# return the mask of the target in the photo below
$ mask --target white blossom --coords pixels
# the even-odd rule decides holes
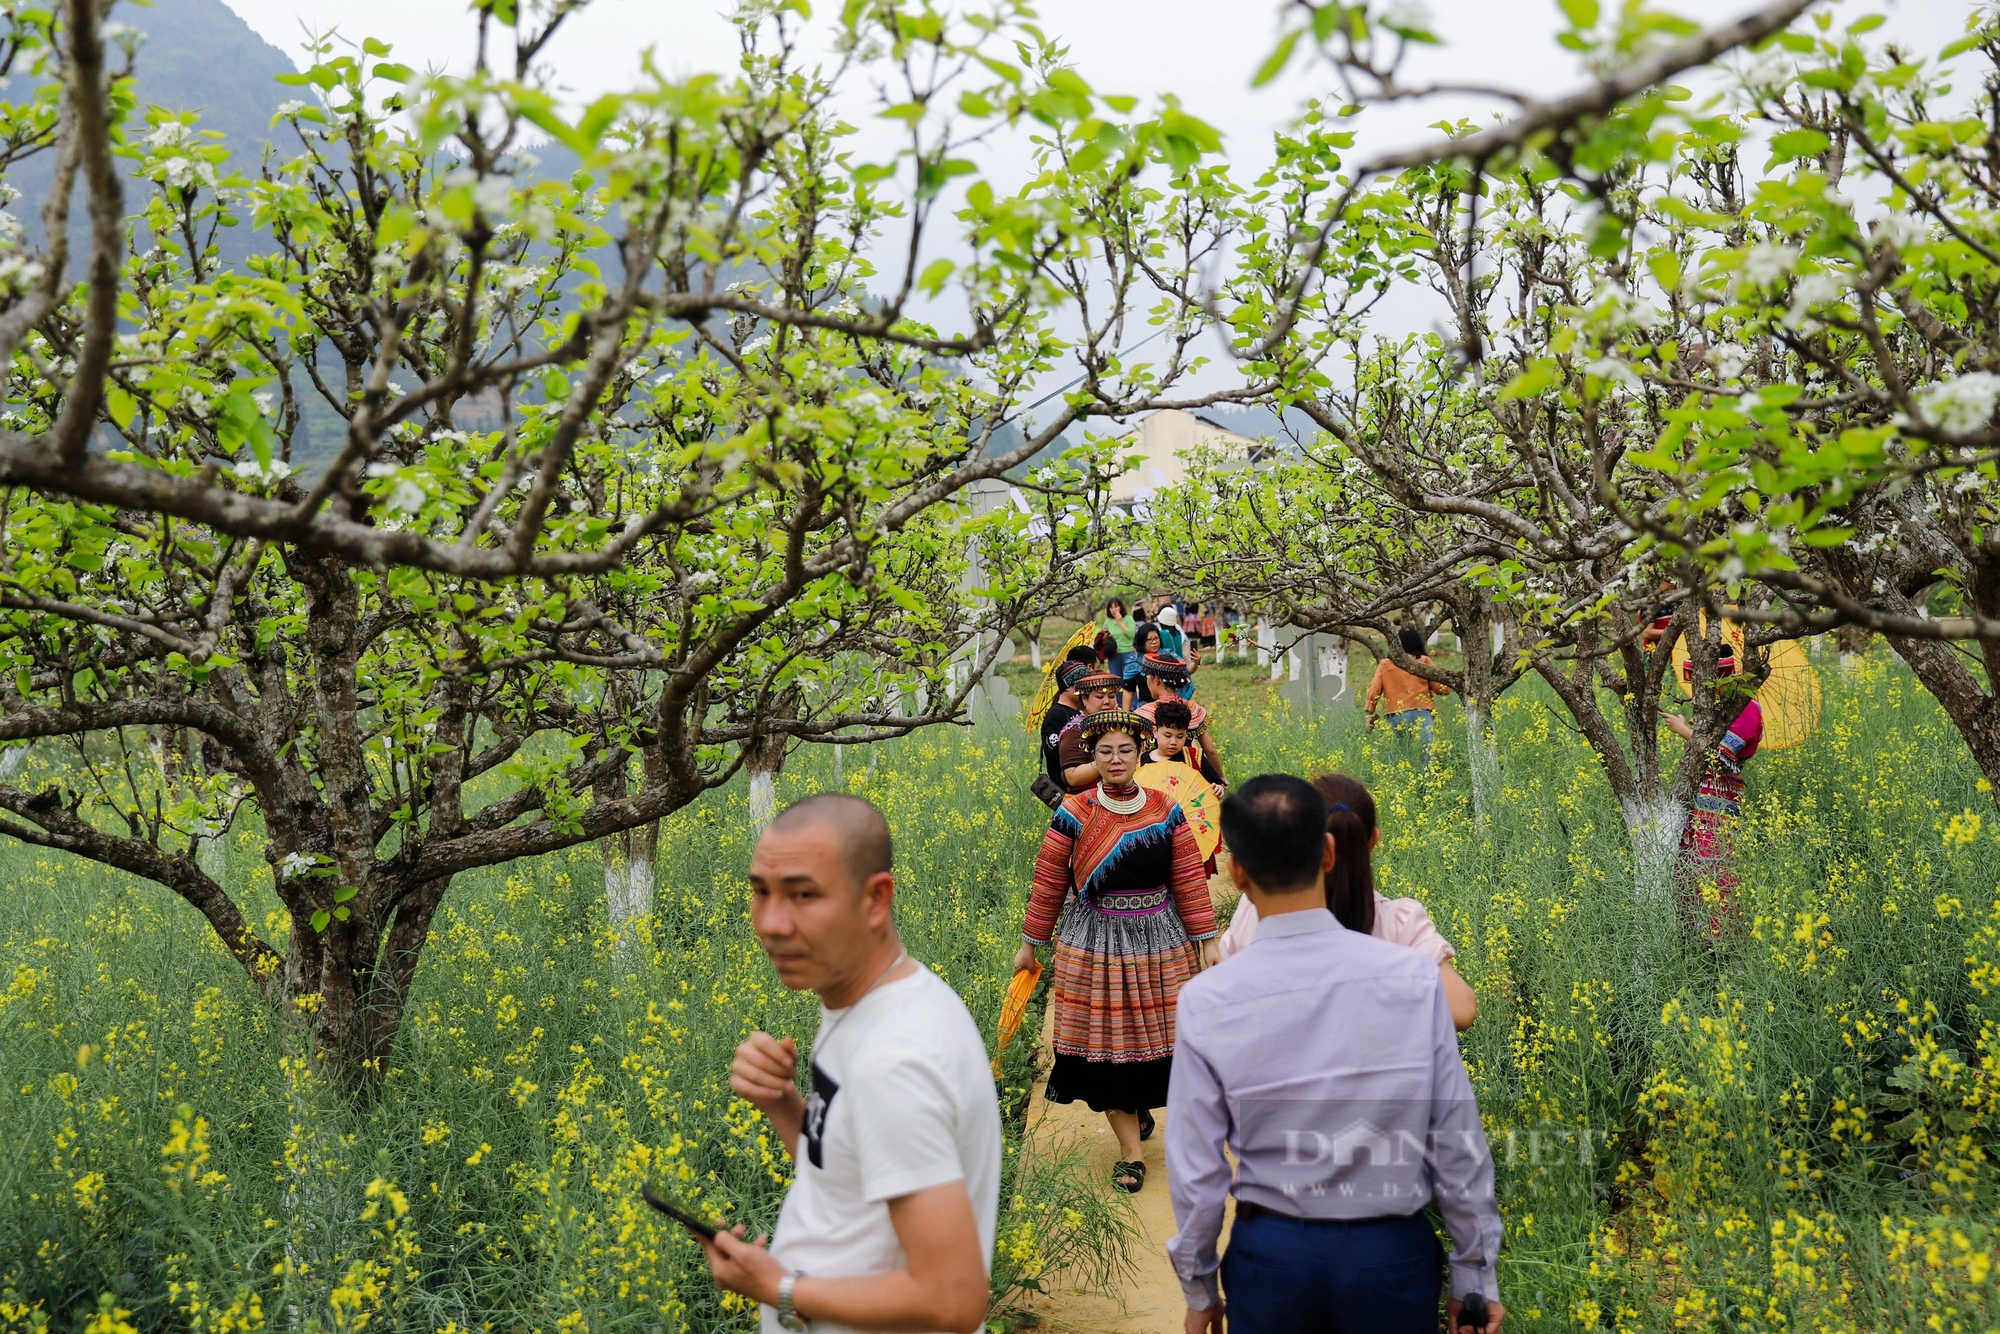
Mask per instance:
[[[277,115],[287,117],[293,116],[307,109],[309,103],[298,99],[291,99],[280,104],[276,110]]]
[[[319,858],[308,854],[293,852],[285,856],[280,863],[280,868],[287,878],[295,877],[312,871],[318,864]]]
[[[1741,272],[1745,280],[1758,286],[1767,286],[1778,281],[1791,271],[1799,254],[1794,248],[1771,242],[1760,242],[1751,248],[1744,258]]]
[[[1435,19],[1429,8],[1420,0],[1398,0],[1383,12],[1381,20],[1384,26],[1394,29],[1425,31],[1431,31]]]
[[[169,120],[162,123],[146,136],[145,142],[149,147],[158,148],[175,147],[187,142],[190,137],[191,129],[186,123],[176,120]]]
[[[476,203],[483,212],[491,214],[504,214],[509,211],[512,199],[511,181],[503,177],[487,177],[479,182],[474,193]]]
[[[238,461],[234,466],[234,474],[241,479],[269,485],[291,475],[293,468],[283,460],[273,458],[261,463],[253,458]]]
[[[1930,226],[1921,216],[1893,212],[1873,223],[1872,231],[1876,240],[1899,251],[1927,243],[1930,239]]]
[[[1639,378],[1629,365],[1610,357],[1602,357],[1586,365],[1584,369],[1587,374],[1618,384],[1630,389],[1637,389],[1640,383]]]
[[[387,502],[390,508],[408,514],[413,514],[421,509],[427,497],[422,487],[407,477],[398,481],[389,496]]]
[[[1842,295],[1843,287],[1833,275],[1823,272],[1800,275],[1794,286],[1792,303],[1783,322],[1786,327],[1797,329],[1808,324],[1810,309],[1835,301]]]
[[[1996,402],[2000,402],[2000,375],[1984,371],[1975,371],[1925,388],[1916,397],[1927,419],[1948,432],[1963,434],[1983,428],[1990,423]]]
[[[1730,379],[1738,377],[1747,366],[1749,358],[1746,350],[1735,344],[1724,343],[1711,347],[1707,354],[1707,359],[1721,378]]]

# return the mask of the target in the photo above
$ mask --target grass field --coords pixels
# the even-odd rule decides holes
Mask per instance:
[[[1550,704],[1526,688],[1501,701],[1504,794],[1487,835],[1473,829],[1453,706],[1429,770],[1342,704],[1315,721],[1288,716],[1252,667],[1203,671],[1231,774],[1345,768],[1372,783],[1383,810],[1382,888],[1425,899],[1483,1003],[1463,1046],[1495,1145],[1508,1224],[1501,1277],[1512,1329],[1983,1330],[2000,1325],[1993,1261],[2000,1104],[2000,857],[1987,796],[1943,716],[1891,658],[1876,655],[1826,677],[1825,721],[1807,746],[1754,760],[1742,846],[1742,930],[1715,947],[1676,932],[1667,905],[1634,900],[1623,831],[1595,762]],[[714,1330],[751,1328],[750,1314],[718,1299],[692,1246],[638,1205],[637,1181],[660,1178],[759,1228],[771,1221],[787,1164],[723,1081],[729,1051],[750,1027],[805,1034],[814,1009],[775,985],[745,923],[748,822],[740,790],[680,812],[663,831],[657,915],[624,950],[607,934],[592,851],[463,878],[441,915],[384,1098],[359,1110],[332,1098],[196,917],[160,889],[28,848],[0,849],[0,1326],[116,1334],[122,1329]],[[880,801],[897,832],[904,938],[992,1025],[1042,816],[1026,789],[1032,740],[1017,729],[936,731],[871,749],[796,757],[781,780],[780,797],[838,784]],[[1103,1279],[1118,1267],[1127,1214],[1101,1181],[1014,1139],[995,1284],[998,1307],[1065,1263]],[[246,835],[230,862],[254,921],[275,908],[259,846]],[[1021,1043],[1003,1082],[1016,1105],[1029,1083]]]

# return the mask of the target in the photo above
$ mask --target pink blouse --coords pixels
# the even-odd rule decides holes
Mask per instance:
[[[1455,954],[1455,948],[1437,930],[1422,903],[1412,898],[1389,898],[1375,893],[1375,920],[1372,935],[1392,943],[1415,948],[1440,965]],[[1236,909],[1230,925],[1219,944],[1220,957],[1226,959],[1255,940],[1258,914],[1246,895]]]

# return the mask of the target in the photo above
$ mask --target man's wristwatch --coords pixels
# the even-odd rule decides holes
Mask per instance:
[[[810,1323],[798,1315],[793,1304],[793,1291],[797,1280],[803,1276],[802,1271],[792,1271],[782,1278],[778,1288],[776,1310],[779,1326],[790,1331],[807,1331]]]

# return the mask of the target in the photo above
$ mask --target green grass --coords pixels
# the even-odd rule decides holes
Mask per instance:
[[[1426,770],[1343,700],[1314,720],[1288,715],[1256,667],[1205,667],[1200,680],[1232,775],[1347,769],[1371,784],[1383,809],[1382,888],[1426,901],[1483,1005],[1463,1044],[1496,1149],[1509,1228],[1501,1276],[1512,1329],[1787,1329],[1989,1328],[2000,1321],[1990,1276],[2000,1041],[1984,989],[2000,980],[2000,861],[1990,800],[1941,713],[1891,659],[1871,657],[1852,678],[1827,668],[1824,725],[1807,746],[1754,760],[1741,855],[1740,930],[1714,945],[1674,927],[1669,906],[1635,899],[1622,828],[1594,759],[1532,687],[1501,701],[1503,791],[1488,837],[1471,827],[1456,704],[1444,703],[1436,762]],[[748,1329],[749,1315],[720,1304],[691,1246],[636,1204],[636,1182],[650,1175],[762,1229],[782,1196],[785,1162],[723,1084],[730,1050],[751,1027],[808,1034],[813,1003],[777,988],[745,922],[748,818],[734,789],[678,814],[663,832],[657,915],[626,953],[608,937],[591,850],[463,878],[440,915],[384,1098],[358,1110],[328,1095],[194,915],[158,888],[30,848],[0,849],[0,1291],[0,1326],[82,1329],[105,1296],[140,1329],[326,1326],[398,1329]],[[991,1029],[1043,814],[1027,792],[1033,739],[1019,729],[947,730],[845,755],[841,782],[882,802],[898,835],[900,918],[910,949],[955,985]],[[1130,1215],[1107,1187],[1013,1141],[999,1275],[1004,1306],[1063,1262],[1084,1278],[1115,1278]],[[258,847],[244,842],[230,861],[253,921],[275,908]],[[831,755],[794,759],[781,797],[832,785]],[[1018,1043],[1004,1082],[1016,1109],[1030,1076]]]

